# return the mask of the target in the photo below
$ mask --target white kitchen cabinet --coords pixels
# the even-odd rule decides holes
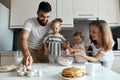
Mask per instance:
[[[120,51],[114,51],[115,59],[113,63],[112,70],[120,74]]]
[[[119,0],[99,0],[98,4],[99,2],[99,19],[102,19],[107,21],[110,27],[111,26],[119,26],[120,24],[119,25],[120,21],[120,17],[119,4]]]
[[[36,17],[37,15],[37,10],[40,2],[42,1],[46,1],[50,3],[52,7],[52,13],[50,19],[51,20],[55,18],[56,18],[56,0],[11,0],[11,8],[10,23],[10,28],[22,28],[23,26],[25,21],[29,18]]]
[[[57,12],[57,18],[62,18],[63,22],[62,23],[62,27],[70,27],[68,28],[73,27],[73,2],[72,4],[73,0],[68,0],[70,1],[66,0],[57,0],[57,10],[56,8]]]
[[[52,7],[52,11],[50,19],[51,20],[55,19],[56,17],[61,18],[63,19],[62,26],[63,27],[73,27],[73,13],[72,0],[67,1],[69,0],[11,0],[11,13],[10,22],[11,28],[22,28],[24,23],[26,19],[33,17],[36,17],[37,16],[36,11],[37,13],[38,6],[41,1],[46,1],[50,3]],[[66,5],[67,3],[67,7]]]
[[[98,16],[98,0],[73,0],[73,6],[74,14],[74,18],[97,18]],[[68,5],[67,3],[66,7]]]

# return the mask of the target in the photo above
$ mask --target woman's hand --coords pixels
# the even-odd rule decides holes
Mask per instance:
[[[22,65],[28,66],[32,65],[33,61],[32,56],[28,55],[25,55],[22,62],[24,64]]]
[[[72,50],[72,52],[71,50],[69,55],[66,55],[66,57],[70,57],[77,56],[81,56],[82,55],[80,51],[76,51]]]

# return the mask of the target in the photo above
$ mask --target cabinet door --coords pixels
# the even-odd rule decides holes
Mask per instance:
[[[102,19],[107,21],[110,27],[111,26],[115,26],[119,25],[120,17],[119,13],[120,15],[119,8],[119,0],[99,0],[99,19]]]
[[[54,19],[56,16],[56,0],[11,0],[11,11],[10,22],[11,28],[12,28],[16,27],[14,28],[18,27],[16,28],[23,27],[24,22],[29,18],[33,17],[37,17],[37,10],[40,2],[42,1],[46,1],[50,3],[52,7],[52,12],[50,20]]]
[[[73,0],[74,16],[74,18],[97,18],[98,16],[98,0]],[[67,5],[68,5],[68,4],[67,3]]]
[[[62,18],[63,22],[62,23],[62,27],[73,27],[73,8],[72,1],[74,0],[68,0],[70,1],[66,0],[57,0],[57,16],[58,18]]]

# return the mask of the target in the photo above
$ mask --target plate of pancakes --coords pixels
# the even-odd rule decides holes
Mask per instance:
[[[67,80],[76,80],[82,78],[84,75],[84,73],[82,69],[74,67],[68,67],[70,68],[66,68],[62,70],[63,71],[59,73],[59,76],[64,79]]]

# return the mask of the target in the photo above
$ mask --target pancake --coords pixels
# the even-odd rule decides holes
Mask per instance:
[[[70,67],[72,68],[67,68],[63,69],[62,74],[63,77],[72,78],[76,78],[84,76],[82,75],[84,74],[80,68]]]

